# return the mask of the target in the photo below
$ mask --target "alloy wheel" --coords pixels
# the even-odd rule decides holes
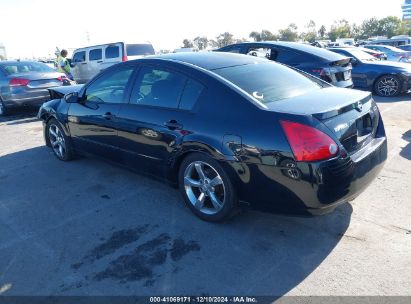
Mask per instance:
[[[397,79],[396,78],[387,76],[378,81],[377,88],[378,93],[383,96],[393,96],[397,94],[399,89],[399,83]]]
[[[66,153],[66,146],[64,137],[58,126],[54,125],[56,124],[51,124],[48,131],[49,135],[50,143],[55,153],[59,158],[63,159]]]
[[[225,200],[226,192],[225,186],[223,180],[215,168],[214,168],[208,163],[201,161],[195,161],[188,165],[184,173],[184,184],[185,192],[191,204],[199,211],[205,214],[212,215],[218,213],[223,208]]]

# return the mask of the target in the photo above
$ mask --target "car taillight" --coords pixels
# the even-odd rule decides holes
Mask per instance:
[[[67,79],[67,77],[62,75],[63,76],[60,76],[56,79],[61,82],[62,82]]]
[[[122,59],[123,62],[128,61],[128,57],[127,56],[123,56]]]
[[[9,85],[12,86],[24,86],[29,85],[27,84],[31,81],[30,80],[22,78],[12,78],[11,80],[10,78]]]
[[[331,69],[325,68],[319,68],[317,69],[313,69],[312,72],[319,75],[319,77],[323,80],[327,82],[332,83],[332,73]]]
[[[328,135],[313,127],[295,122],[285,121],[280,121],[282,127],[284,131],[293,152],[296,161],[303,161],[310,162],[324,160],[334,157],[339,152],[338,146],[333,139],[331,139]]]

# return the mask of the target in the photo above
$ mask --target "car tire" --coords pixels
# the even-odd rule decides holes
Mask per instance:
[[[47,139],[50,144],[50,146],[53,151],[55,156],[60,160],[65,161],[71,161],[74,157],[74,151],[72,143],[70,137],[66,136],[64,131],[60,123],[56,119],[52,118],[47,123],[46,127],[46,131]]]
[[[179,169],[179,188],[186,204],[194,214],[203,220],[211,222],[217,222],[225,220],[231,217],[237,209],[237,195],[234,187],[228,175],[217,161],[206,155],[201,153],[191,153],[183,160]]]
[[[401,92],[401,81],[399,77],[395,75],[383,75],[376,80],[374,84],[374,92],[378,95],[384,97],[394,97],[400,94]]]
[[[0,117],[2,116],[6,116],[8,111],[7,107],[5,105],[1,99],[0,100]]]

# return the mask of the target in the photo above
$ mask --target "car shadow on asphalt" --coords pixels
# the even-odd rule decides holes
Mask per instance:
[[[409,160],[411,160],[411,130],[409,130],[402,135],[402,139],[403,139],[409,143],[403,148],[402,149],[400,153],[401,156]]]
[[[350,204],[344,204],[328,215],[306,218],[275,215],[249,211],[241,214],[224,223],[216,224],[204,222],[195,217],[183,204],[178,191],[164,184],[92,158],[83,158],[70,162],[58,161],[47,147],[38,147],[0,157],[0,181],[2,186],[0,192],[0,233],[2,240],[0,247],[0,281],[13,285],[4,295],[234,295],[281,296],[293,289],[310,276],[326,259],[344,237],[350,242],[362,242],[363,240],[346,234],[353,210]],[[349,271],[349,266],[341,259],[342,270]]]
[[[14,108],[9,110],[6,116],[0,116],[0,124],[5,123],[9,125],[14,125],[24,123],[32,122],[37,120],[38,107],[20,107],[18,108]]]

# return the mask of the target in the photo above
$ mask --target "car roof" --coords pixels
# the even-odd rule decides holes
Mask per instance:
[[[254,56],[250,56],[246,55],[229,53],[219,52],[209,52],[206,51],[202,52],[189,52],[166,54],[162,55],[148,56],[142,59],[137,59],[144,61],[144,60],[157,59],[181,62],[190,64],[208,70],[213,70],[236,66],[260,63],[267,63],[269,60],[262,58],[258,58]]]
[[[343,56],[329,51],[324,49],[309,45],[295,42],[275,41],[262,41],[260,42],[246,42],[238,44],[239,45],[256,44],[262,44],[282,47],[292,49],[310,54],[317,57],[332,61],[336,61],[341,60]]]

